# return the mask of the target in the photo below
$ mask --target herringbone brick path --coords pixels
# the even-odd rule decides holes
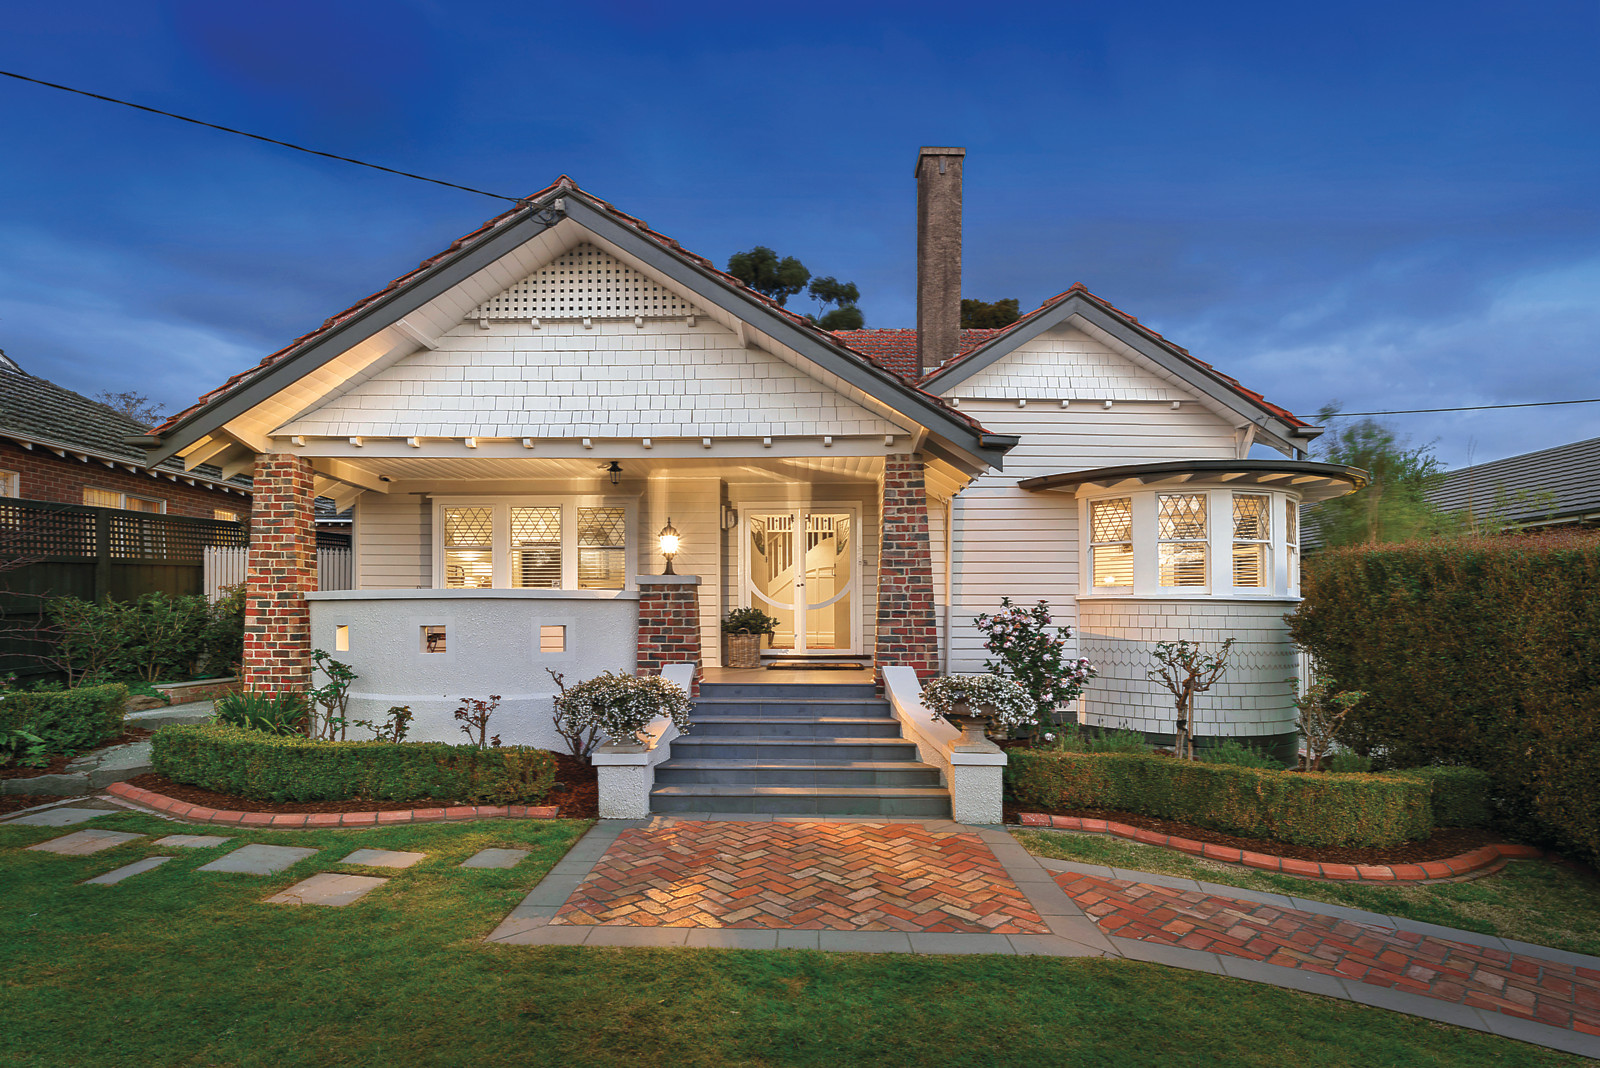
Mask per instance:
[[[918,824],[798,822],[698,822],[665,820],[649,827],[624,831],[550,923],[584,925],[1023,934],[1047,932],[1046,926],[987,846],[975,834],[930,832]]]
[[[1600,971],[1556,962],[1407,932],[1357,924],[1327,916],[1219,896],[1067,872],[1055,878],[1064,891],[1109,934],[1315,971],[1600,1036]]]

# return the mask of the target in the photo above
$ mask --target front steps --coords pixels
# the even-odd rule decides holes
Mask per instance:
[[[707,812],[788,815],[859,815],[920,818],[950,818],[950,800],[936,767],[919,762],[915,744],[901,737],[899,723],[871,683],[739,683],[704,683],[694,708],[692,732],[672,741],[672,758],[656,766],[650,808],[657,813]]]

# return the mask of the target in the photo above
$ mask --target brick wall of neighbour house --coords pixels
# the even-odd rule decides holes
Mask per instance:
[[[661,584],[642,578],[639,584],[638,644],[636,674],[642,676],[657,674],[666,664],[687,662],[699,665],[703,664],[699,612],[699,586],[693,583]]]
[[[20,477],[19,496],[24,499],[84,505],[84,488],[89,487],[165,501],[167,514],[212,519],[216,509],[236,512],[247,519],[251,508],[250,497],[129,472],[123,468],[111,469],[93,458],[86,463],[71,457],[64,459],[39,447],[29,451],[8,441],[0,443],[0,470],[17,472]]]
[[[876,667],[909,666],[917,670],[919,677],[928,678],[939,673],[938,634],[935,615],[926,490],[922,460],[907,456],[886,457],[882,497],[877,603]]]
[[[246,688],[270,691],[303,690],[310,682],[310,613],[305,594],[316,589],[317,581],[312,471],[309,461],[287,454],[268,454],[257,459],[254,480],[254,508],[246,586],[246,614],[244,660]]]

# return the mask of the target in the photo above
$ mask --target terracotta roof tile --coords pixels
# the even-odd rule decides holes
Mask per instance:
[[[833,332],[834,336],[855,352],[874,359],[881,364],[914,381],[920,377],[917,340],[918,334],[914,328],[884,328]],[[961,329],[959,345],[961,353],[967,352],[1003,331],[999,328]]]

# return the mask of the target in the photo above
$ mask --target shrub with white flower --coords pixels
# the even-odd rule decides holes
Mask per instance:
[[[922,692],[923,703],[935,717],[951,722],[954,715],[992,715],[994,726],[1007,729],[1013,728],[1032,719],[1035,707],[1032,697],[1013,680],[992,673],[943,676],[924,685]]]
[[[555,699],[557,720],[576,728],[596,727],[615,744],[637,744],[639,733],[659,716],[666,716],[681,733],[689,733],[691,703],[688,693],[681,687],[660,676],[634,676],[607,672],[563,690]]]
[[[1036,725],[1048,724],[1055,709],[1078,698],[1088,680],[1098,673],[1086,658],[1070,658],[1065,653],[1073,631],[1067,626],[1056,626],[1054,634],[1050,633],[1052,618],[1048,602],[1041,600],[1031,608],[1015,605],[1008,597],[1001,600],[1001,612],[977,615],[973,623],[985,636],[985,649],[997,657],[984,662],[990,672],[1006,675],[1022,686],[1033,697],[1034,711],[1022,723]]]

